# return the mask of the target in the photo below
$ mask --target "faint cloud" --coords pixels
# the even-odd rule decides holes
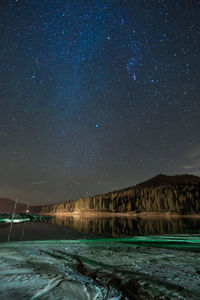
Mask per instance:
[[[37,185],[46,184],[48,182],[46,181],[39,181],[35,182],[32,182],[27,185]]]
[[[182,168],[187,169],[194,169],[200,167],[200,161],[198,162],[197,162],[193,164],[186,165]]]
[[[189,170],[194,170],[200,168],[200,144],[199,144],[195,146],[186,153],[186,156],[187,164],[183,166],[184,169]]]
[[[77,181],[73,179],[71,180],[74,184],[79,185],[80,185],[80,182]]]
[[[0,133],[0,136],[7,136],[9,134],[5,133]]]
[[[190,156],[188,157],[192,159],[198,157],[199,157],[200,160],[200,144],[198,145],[194,147],[193,146],[193,150],[192,148],[189,154]]]
[[[200,171],[193,171],[192,174],[196,176],[199,176],[200,178]]]

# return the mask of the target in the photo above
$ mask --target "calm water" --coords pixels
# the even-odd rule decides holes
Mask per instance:
[[[91,217],[93,218],[85,217],[54,217],[48,220],[37,222],[30,222],[14,224],[12,230],[11,241],[41,240],[60,239],[78,239],[85,238],[108,237],[128,237],[136,235],[150,235],[184,233],[200,233],[200,218],[168,217],[169,218],[159,217],[143,218],[139,217],[135,218],[127,217]],[[10,224],[0,224],[0,242],[3,242],[7,241]]]

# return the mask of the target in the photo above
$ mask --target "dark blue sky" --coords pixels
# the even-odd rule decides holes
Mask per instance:
[[[0,187],[0,196],[12,198],[18,197],[20,202],[28,202],[32,204],[58,202],[100,193],[133,185],[159,173],[172,174],[190,173],[200,175],[200,26],[200,2],[188,0],[129,0],[115,0],[111,1],[97,0],[84,1],[52,0],[1,0],[0,5]]]

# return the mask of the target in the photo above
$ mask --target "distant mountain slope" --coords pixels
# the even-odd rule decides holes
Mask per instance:
[[[0,199],[0,213],[12,213],[14,209],[15,201],[9,199],[1,198]],[[27,208],[27,205],[18,202],[17,205],[16,209],[16,213],[25,213]],[[39,212],[41,210],[41,206],[29,206],[29,211],[32,212]]]
[[[74,213],[91,212],[118,212],[122,213],[127,212],[150,212],[165,213],[167,212],[177,214],[196,214],[200,213],[200,177],[189,175],[178,175],[174,176],[158,175],[147,181],[135,186],[101,195],[97,195],[92,197],[82,198],[75,201],[71,201],[59,204],[44,206],[41,212],[47,213],[70,212]]]
[[[181,175],[169,176],[161,174],[158,175],[152,178],[151,179],[137,185],[138,186],[142,187],[153,186],[157,186],[169,184],[192,184],[190,185],[196,184],[200,184],[200,177],[192,175],[184,174],[186,175]]]
[[[14,207],[15,203],[15,201],[8,199],[0,198],[0,212],[2,213],[13,212]],[[22,204],[18,203],[17,202],[16,212],[25,212],[26,210],[27,205]]]

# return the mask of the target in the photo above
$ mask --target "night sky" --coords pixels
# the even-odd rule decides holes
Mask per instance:
[[[54,203],[106,192],[134,185],[160,173],[172,175],[186,173],[200,175],[200,1],[194,0],[77,0],[0,0],[0,197],[17,198],[21,202],[33,204]]]

